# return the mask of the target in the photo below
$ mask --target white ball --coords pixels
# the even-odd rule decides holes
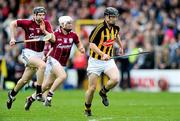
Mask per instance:
[[[138,48],[138,52],[143,52],[143,49],[142,48]]]

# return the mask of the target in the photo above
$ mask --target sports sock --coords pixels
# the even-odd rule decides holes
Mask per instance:
[[[105,87],[104,85],[102,89],[101,90],[103,94],[104,92],[104,94],[108,92],[109,90],[105,88]]]
[[[90,109],[91,105],[92,104],[86,104],[85,102],[85,105],[86,109]]]
[[[13,89],[10,94],[11,94],[12,97],[16,96],[18,92],[14,91],[14,89]]]
[[[34,99],[36,99],[36,94],[34,93],[30,96]]]
[[[41,85],[37,85],[36,90],[37,93],[35,94],[38,94],[42,92],[41,87]]]
[[[47,95],[47,97],[53,97],[54,93],[51,91],[49,91]]]
[[[31,96],[29,97],[30,101],[36,101],[34,100],[36,99]]]

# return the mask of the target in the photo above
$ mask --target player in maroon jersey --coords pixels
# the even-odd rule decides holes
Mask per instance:
[[[79,40],[77,34],[71,31],[72,29],[73,24],[72,23],[73,21],[71,17],[69,16],[61,16],[59,19],[60,28],[58,29],[54,32],[55,37],[55,41],[56,42],[52,43],[52,50],[49,54],[46,64],[47,64],[46,69],[46,74],[47,77],[45,81],[43,81],[42,88],[42,92],[44,92],[47,90],[49,90],[44,103],[45,106],[51,106],[51,100],[53,96],[54,92],[63,82],[66,78],[67,76],[63,66],[66,66],[66,64],[68,60],[73,43],[75,43],[80,52],[84,54],[85,52],[85,50],[82,44]],[[33,95],[29,97],[28,98],[28,102],[26,102],[26,107],[24,108],[28,111],[33,101],[35,101],[35,96]]]
[[[35,72],[36,72],[37,76],[37,82],[36,99],[38,100],[42,100],[42,91],[41,86],[43,81],[45,68],[46,66],[45,62],[42,59],[43,55],[43,51],[45,42],[41,41],[36,41],[38,42],[31,42],[25,43],[25,49],[22,50],[22,55],[21,53],[22,60],[26,67],[24,72],[21,78],[18,82],[14,89],[9,92],[8,93],[7,108],[10,109],[14,100],[15,100],[15,97],[20,89],[30,80]],[[25,39],[34,39],[39,37],[40,36],[48,34],[53,32],[50,24],[46,19],[45,21],[46,9],[43,7],[35,7],[33,10],[33,19],[19,19],[12,22],[11,21],[10,27],[11,35],[11,39],[9,44],[12,46],[14,46],[16,41],[15,38],[15,32],[17,27],[21,27],[25,32]]]

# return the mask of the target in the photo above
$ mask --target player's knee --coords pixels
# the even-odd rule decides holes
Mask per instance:
[[[89,90],[92,92],[95,92],[96,88],[96,87],[97,86],[94,85],[90,86]]]
[[[64,81],[65,79],[66,81],[67,75],[65,72],[62,76],[62,80]]]
[[[58,75],[58,79],[62,81],[63,82],[66,80],[67,76],[67,74],[65,73],[60,73],[62,74]]]

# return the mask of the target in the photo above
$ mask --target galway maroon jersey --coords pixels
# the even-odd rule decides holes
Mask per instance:
[[[55,43],[52,44],[53,49],[50,54],[50,56],[54,58],[59,61],[61,65],[66,66],[70,53],[72,45],[73,45],[73,43],[77,44],[79,43],[79,39],[76,33],[72,32],[70,32],[66,35],[62,33],[61,29],[59,29],[54,32],[55,37],[55,41],[56,39]]]
[[[18,19],[17,22],[17,26],[23,28],[25,32],[25,38],[26,40],[36,38],[43,35],[45,34],[40,30],[40,25],[39,25],[32,19],[33,20],[23,19]],[[41,41],[37,41],[39,42],[31,42],[25,43],[25,48],[27,48],[38,52],[42,52],[43,51],[45,42]],[[50,33],[53,33],[53,31],[50,24],[47,20],[44,20],[46,30]]]

